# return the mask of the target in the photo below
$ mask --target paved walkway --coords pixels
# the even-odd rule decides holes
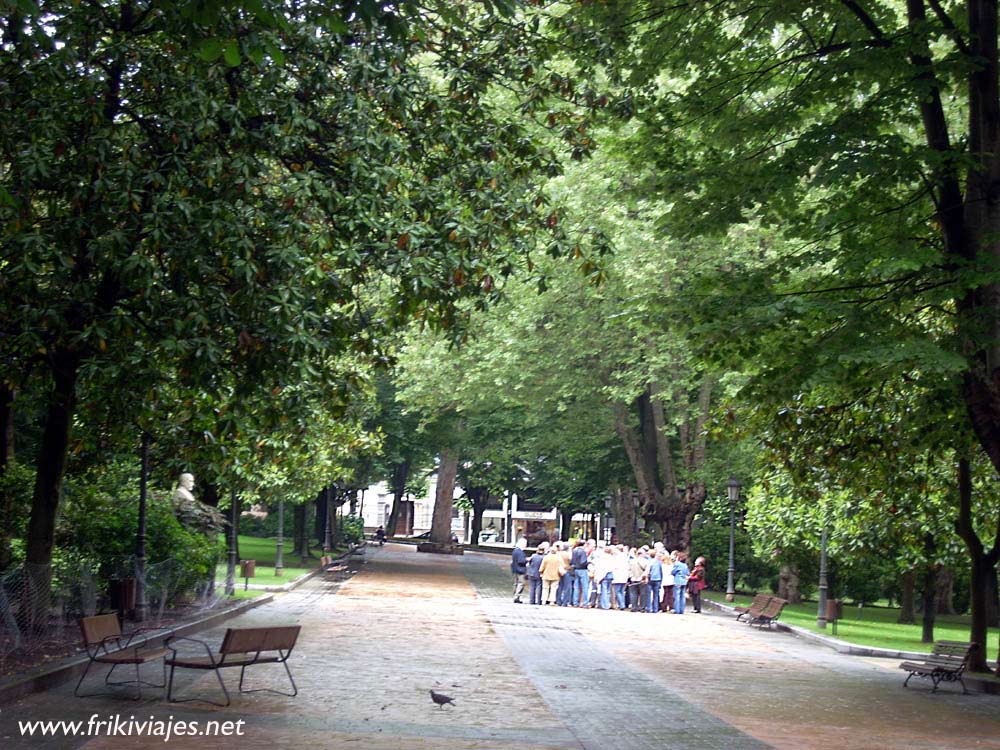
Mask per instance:
[[[0,708],[0,749],[53,748],[100,750],[123,748],[236,748],[250,750],[291,747],[436,750],[540,748],[723,750],[854,748],[876,750],[974,747],[1000,749],[1000,696],[963,696],[951,686],[932,696],[926,683],[903,691],[897,662],[840,655],[783,633],[751,630],[728,616],[645,614],[516,605],[509,601],[506,562],[490,556],[443,557],[416,553],[412,547],[368,548],[366,564],[345,584],[322,576],[227,624],[243,626],[298,622],[304,630],[291,665],[301,692],[296,699],[265,694],[237,695],[228,709],[198,703],[168,704],[159,697],[136,704],[121,697],[72,698],[72,684]],[[98,719],[175,722],[242,721],[242,736],[218,737],[109,736],[22,736],[19,721],[87,721],[96,714]],[[215,698],[219,691],[211,674],[183,673],[182,689]],[[456,705],[438,709],[428,697],[430,688],[454,697]],[[266,667],[251,677],[280,683],[284,676],[279,667]],[[225,627],[198,636],[217,644]],[[238,677],[235,671],[225,676],[232,689]]]

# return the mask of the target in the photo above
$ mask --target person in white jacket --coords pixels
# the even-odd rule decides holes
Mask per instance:
[[[594,553],[597,557],[594,563],[594,581],[600,590],[599,603],[600,608],[606,610],[610,608],[611,604],[613,554],[614,548],[601,545]]]
[[[616,609],[625,610],[625,588],[629,579],[629,563],[628,554],[624,546],[619,545],[615,551],[612,561],[612,586],[614,593]]]

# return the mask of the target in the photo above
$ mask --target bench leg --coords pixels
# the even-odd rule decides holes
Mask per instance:
[[[903,686],[904,688],[907,687],[909,680],[913,677],[915,673],[914,672],[910,672],[907,677],[904,681]]]
[[[195,697],[184,699],[177,699],[172,696],[172,689],[175,665],[171,665],[167,693],[168,702],[176,703],[183,702],[203,702],[222,707],[226,707],[230,705],[231,699],[220,673],[218,669],[212,670],[215,674],[226,699],[226,703],[221,703],[205,699]]]
[[[290,693],[268,688],[248,689],[243,689],[244,678],[246,666],[241,668],[239,687],[240,693],[267,692],[292,697],[296,696],[298,692],[297,686],[288,667],[287,659],[281,662],[285,670],[292,687],[292,692]]]
[[[87,663],[85,670],[77,684],[74,690],[74,695],[77,697],[87,697],[89,696],[82,695],[79,691],[88,673],[90,668],[94,662],[92,660]]]

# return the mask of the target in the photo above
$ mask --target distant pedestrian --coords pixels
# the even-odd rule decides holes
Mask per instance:
[[[706,586],[705,578],[706,574],[704,557],[698,557],[695,561],[694,566],[689,577],[687,587],[690,594],[693,611],[697,613],[701,613],[701,592]]]
[[[588,604],[589,585],[588,564],[588,552],[584,542],[581,538],[576,543],[572,551],[570,560],[572,580],[572,593],[571,604],[575,607],[582,607]]]
[[[540,566],[540,571],[542,582],[542,589],[543,603],[546,605],[555,604],[558,586],[563,573],[562,560],[556,548],[552,547],[547,552]]]
[[[527,539],[523,538],[519,538],[512,552],[511,570],[513,578],[513,599],[514,603],[522,603],[520,598],[523,592],[527,570],[527,559],[525,551],[527,544]]]
[[[674,580],[674,614],[680,614],[684,613],[687,582],[690,572],[686,562],[686,553],[682,551],[676,553],[675,562],[671,570]]]
[[[548,547],[548,542],[542,542],[536,549],[535,553],[530,557],[527,567],[527,577],[529,585],[529,603],[533,605],[540,605],[542,602],[542,585],[540,569],[543,560]]]
[[[564,572],[559,582],[557,596],[557,604],[560,606],[569,606],[571,602],[572,590],[574,575],[572,571],[572,555],[569,542],[563,541],[558,542],[559,554]]]
[[[629,589],[630,593],[630,609],[634,612],[644,611],[646,607],[649,561],[646,547],[636,550],[629,563],[630,577]]]
[[[652,613],[658,612],[660,607],[660,592],[662,584],[663,574],[663,565],[660,555],[654,552],[650,560],[648,575],[648,590],[646,611]]]
[[[612,586],[614,597],[614,607],[619,610],[624,610],[626,602],[625,597],[625,592],[628,581],[629,573],[629,569],[628,550],[620,544],[615,550],[612,560]]]
[[[662,561],[664,574],[663,581],[663,592],[661,602],[661,611],[668,612],[672,611],[674,600],[674,578],[672,572],[672,568],[674,563],[674,559],[671,553],[664,551]]]

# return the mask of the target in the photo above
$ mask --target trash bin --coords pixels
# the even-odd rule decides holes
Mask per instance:
[[[833,599],[827,601],[826,612],[826,618],[828,622],[834,622],[843,618],[843,604],[841,600]]]
[[[135,609],[136,599],[136,578],[125,577],[127,578],[113,579],[109,580],[109,593],[110,605],[112,609],[116,610],[121,614]]]
[[[256,560],[240,560],[240,577],[247,579],[255,576],[255,572]]]

